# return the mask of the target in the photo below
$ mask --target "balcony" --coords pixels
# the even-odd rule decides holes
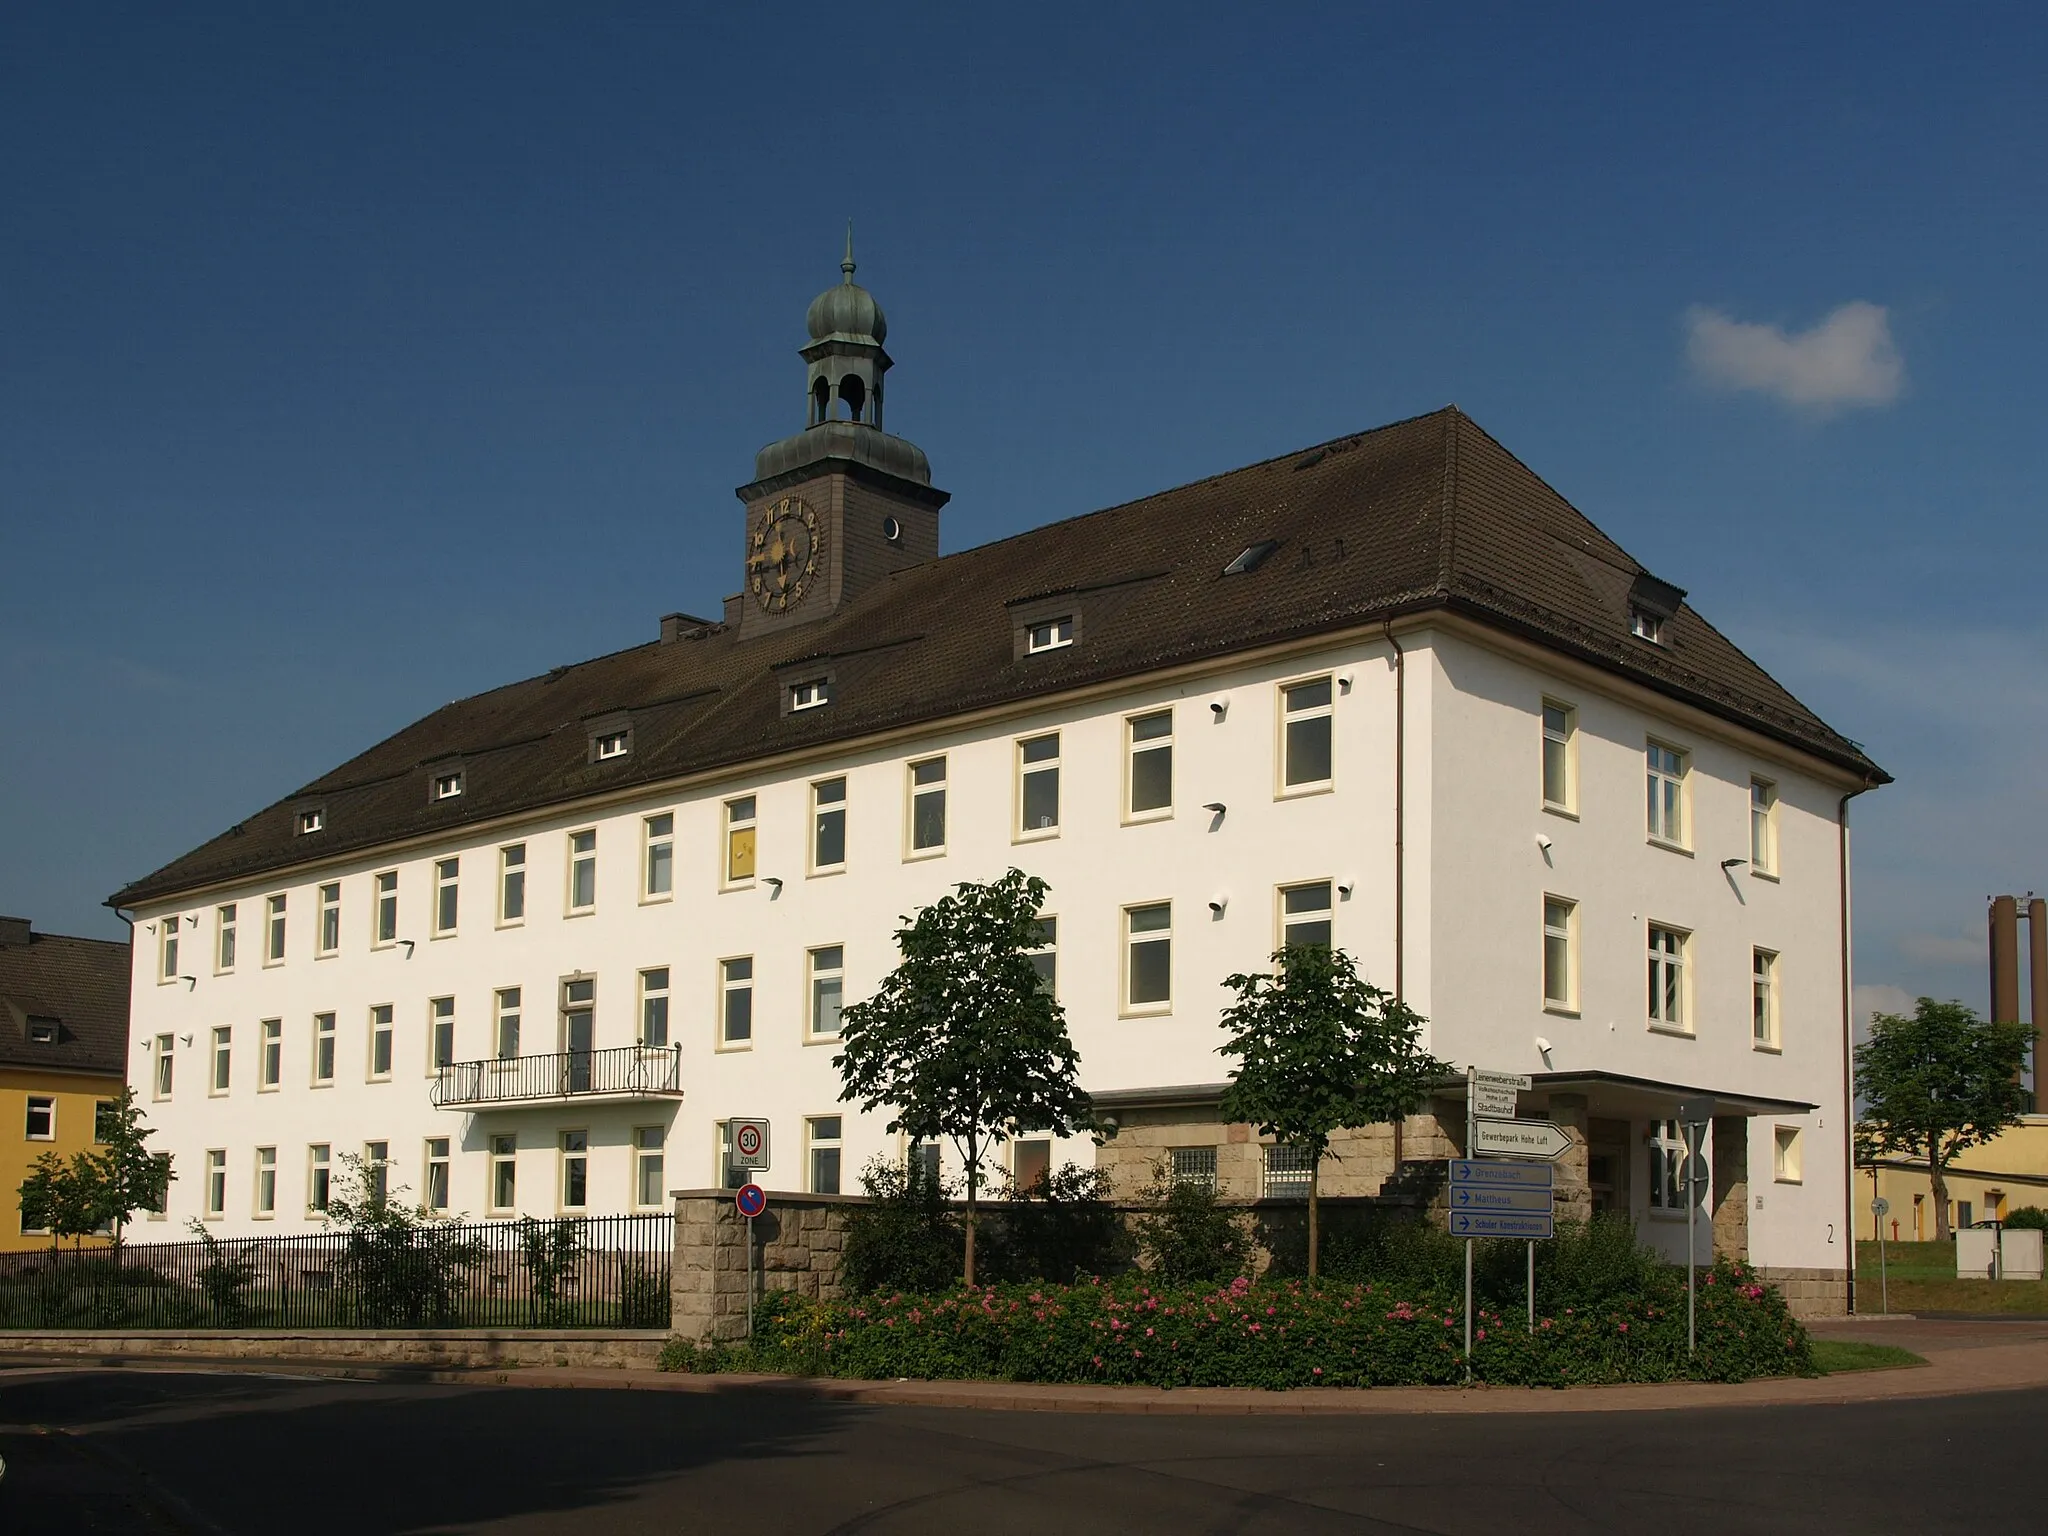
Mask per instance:
[[[435,1107],[468,1110],[532,1104],[603,1101],[623,1102],[680,1099],[680,1047],[630,1047],[456,1062],[437,1070],[431,1097]]]

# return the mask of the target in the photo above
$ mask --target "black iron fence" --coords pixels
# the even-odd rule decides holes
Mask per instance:
[[[0,1328],[52,1329],[215,1328],[661,1328],[669,1326],[673,1217],[657,1214],[381,1227],[272,1238],[222,1239],[146,1245],[30,1251],[0,1254]]]
[[[438,1068],[432,1094],[433,1104],[443,1107],[562,1098],[596,1094],[620,1096],[673,1097],[681,1095],[680,1047],[632,1046],[468,1061]]]

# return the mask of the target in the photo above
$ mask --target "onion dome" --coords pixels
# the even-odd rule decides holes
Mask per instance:
[[[807,315],[807,326],[812,342],[833,339],[882,344],[888,335],[886,317],[871,293],[853,281],[856,268],[852,248],[852,230],[849,222],[845,255],[841,265],[844,276],[841,284],[826,290],[811,302]]]

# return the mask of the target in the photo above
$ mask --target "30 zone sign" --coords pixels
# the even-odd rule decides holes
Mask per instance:
[[[733,1167],[752,1170],[767,1169],[770,1165],[769,1121],[765,1119],[733,1119],[730,1123],[730,1139]]]

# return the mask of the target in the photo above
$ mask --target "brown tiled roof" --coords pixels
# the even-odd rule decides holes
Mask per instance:
[[[846,738],[1432,608],[1459,611],[1753,728],[1878,783],[1887,779],[1854,743],[1838,735],[1690,608],[1680,605],[1657,646],[1629,634],[1629,591],[1647,573],[1594,525],[1454,406],[961,552],[894,574],[820,624],[752,638],[718,625],[672,643],[649,643],[450,704],[109,899],[121,907],[209,883],[647,781],[745,763],[782,750]],[[1068,590],[1082,591],[1083,634],[1071,649],[1014,658],[1009,603]],[[788,664],[830,658],[834,698],[827,708],[787,716],[779,706]],[[629,710],[635,743],[626,758],[587,763],[585,721]],[[461,797],[430,804],[427,765],[459,755],[466,773]],[[1270,538],[1280,547],[1251,573],[1225,577],[1222,569],[1250,545]],[[316,801],[327,809],[324,831],[296,837],[294,811]]]
[[[0,942],[0,1066],[24,1066],[125,1076],[129,1003],[129,947],[118,942],[36,933],[18,942],[27,925],[10,919],[5,942]],[[56,1020],[57,1041],[43,1044],[31,1038],[31,1021]]]

